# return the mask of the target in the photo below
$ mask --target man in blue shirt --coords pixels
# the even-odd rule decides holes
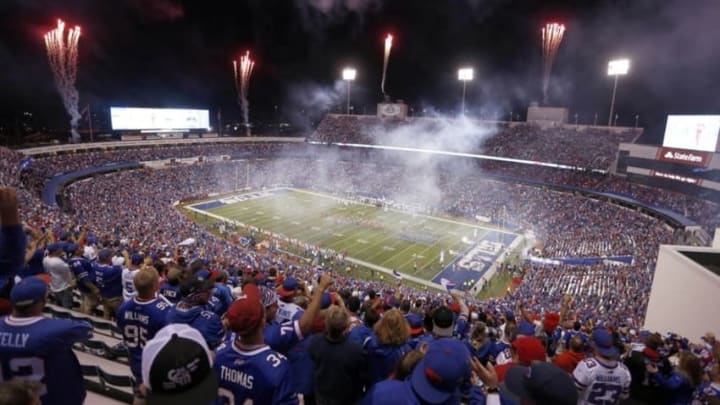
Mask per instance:
[[[142,383],[141,366],[142,351],[147,341],[151,340],[160,329],[167,324],[167,315],[171,307],[163,300],[155,297],[159,282],[159,276],[155,270],[139,270],[133,280],[135,290],[137,295],[122,304],[118,310],[117,317],[117,325],[123,335],[123,340],[129,351],[130,369],[138,384]],[[136,404],[143,397],[136,391]]]
[[[242,293],[228,310],[227,319],[230,330],[234,332],[237,337],[218,348],[214,367],[219,384],[217,405],[240,405],[248,402],[262,404],[298,404],[298,396],[291,388],[290,364],[285,356],[271,349],[264,341],[263,332],[265,321],[265,308],[261,302],[258,287],[253,284],[246,284]]]
[[[86,391],[81,369],[72,347],[74,343],[87,341],[92,335],[92,327],[88,322],[44,318],[42,312],[46,302],[47,286],[44,281],[36,277],[29,277],[24,279],[13,288],[10,295],[10,300],[13,306],[12,315],[0,318],[0,369],[2,380],[23,379],[39,382],[42,386],[41,391],[41,400],[44,405],[81,405],[85,399]]]
[[[108,249],[102,249],[98,255],[98,262],[93,268],[97,285],[100,290],[104,312],[104,317],[107,319],[114,317],[122,301],[122,266],[117,266],[112,264],[112,252]]]
[[[205,307],[211,295],[214,282],[209,271],[205,269],[201,269],[192,274],[188,275],[180,284],[180,290],[182,297],[181,301],[168,312],[168,323],[180,323],[187,324],[196,329],[202,334],[205,339],[208,346],[212,349],[216,348],[222,341],[225,335],[225,331],[219,316],[213,312],[206,310]]]
[[[167,274],[167,278],[165,282],[161,285],[159,291],[159,295],[161,295],[168,301],[173,304],[177,304],[181,300],[180,289],[180,279],[182,274],[182,270],[176,267],[169,267]]]
[[[300,320],[280,323],[275,320],[277,309],[277,296],[273,291],[265,287],[258,287],[253,284],[248,284],[244,287],[243,292],[228,310],[227,318],[228,326],[232,334],[222,347],[218,349],[215,369],[218,374],[220,389],[221,404],[242,404],[246,400],[252,400],[256,403],[279,404],[296,404],[298,387],[293,378],[289,362],[283,353],[288,351],[310,331],[313,321],[319,312],[323,293],[334,282],[328,274],[324,274],[307,309]]]
[[[81,312],[88,314],[92,314],[94,310],[97,306],[100,300],[100,291],[95,284],[95,275],[90,261],[83,257],[84,249],[79,245],[74,243],[67,246],[67,250],[71,256],[68,262],[70,269],[75,276],[77,288],[82,293],[82,300],[80,308]]]

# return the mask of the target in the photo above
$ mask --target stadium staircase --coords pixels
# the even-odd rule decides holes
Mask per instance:
[[[93,329],[93,337],[83,344],[75,344],[73,349],[80,363],[86,386],[89,392],[85,403],[104,405],[122,403],[132,403],[135,381],[131,374],[128,361],[128,352],[122,341],[122,336],[115,323],[96,316],[91,316],[49,304],[44,309],[45,316],[50,318],[89,322]],[[79,301],[77,295],[73,303],[79,305]]]

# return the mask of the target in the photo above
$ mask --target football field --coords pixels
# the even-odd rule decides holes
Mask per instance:
[[[187,207],[193,211],[205,213],[217,219],[225,219],[273,233],[281,237],[294,239],[322,249],[330,249],[386,269],[392,269],[427,280],[435,280],[449,266],[480,241],[486,240],[490,234],[498,235],[497,231],[454,219],[438,218],[383,208],[304,190],[288,189],[277,189],[239,194],[193,204]],[[512,234],[499,233],[505,237]]]

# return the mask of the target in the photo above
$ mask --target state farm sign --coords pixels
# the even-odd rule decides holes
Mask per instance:
[[[709,165],[712,155],[710,152],[702,152],[662,147],[658,149],[657,160],[675,163],[685,164],[703,167],[707,167]]]

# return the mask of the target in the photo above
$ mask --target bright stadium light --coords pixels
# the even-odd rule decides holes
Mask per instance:
[[[629,72],[630,63],[629,59],[618,59],[609,61],[608,66],[608,76],[614,76],[614,84],[611,102],[608,122],[608,126],[612,126],[612,121],[618,80],[618,76],[625,75]]]
[[[465,107],[466,89],[466,85],[468,81],[472,81],[474,77],[474,68],[460,68],[458,71],[458,80],[463,83],[462,101],[461,108],[461,114],[465,116]]]
[[[342,74],[342,78],[345,82],[346,80],[347,92],[346,114],[350,115],[350,92],[351,82],[355,80],[357,72],[354,68],[347,67],[343,69]]]

